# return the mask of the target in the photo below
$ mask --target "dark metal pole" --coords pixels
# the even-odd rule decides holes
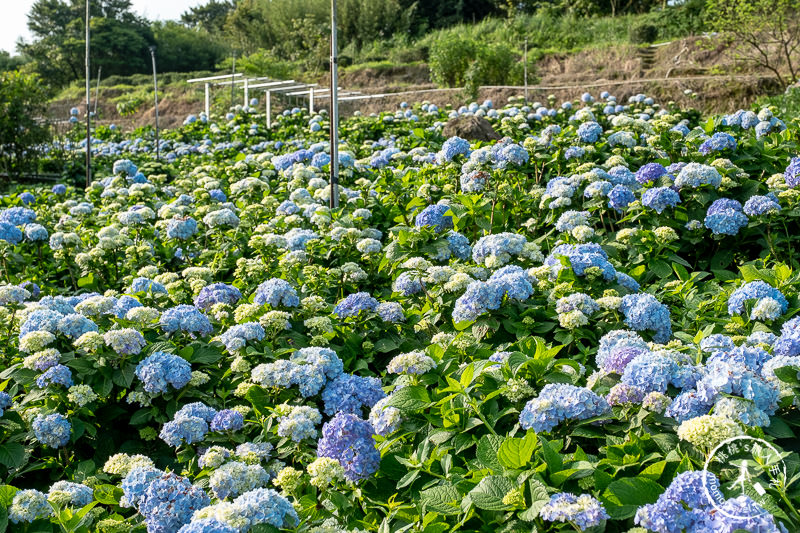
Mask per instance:
[[[338,163],[338,76],[337,37],[337,17],[336,0],[331,0],[331,46],[330,69],[331,70],[330,91],[331,112],[330,117],[330,154],[331,158],[330,167],[330,208],[338,208],[339,204],[338,191],[338,174],[339,172]]]
[[[158,162],[160,158],[159,135],[159,121],[158,98],[157,72],[156,69],[155,46],[150,46],[153,74],[155,110],[155,137],[156,159]]]
[[[91,177],[91,140],[90,117],[90,5],[89,0],[86,0],[85,25],[85,72],[86,122],[86,187],[90,187]]]

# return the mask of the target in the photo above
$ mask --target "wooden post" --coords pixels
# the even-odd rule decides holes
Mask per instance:
[[[329,204],[332,209],[339,207],[338,188],[338,93],[337,87],[338,83],[337,26],[336,0],[331,0],[331,48],[330,67],[331,71],[330,90],[331,109],[330,122],[330,200]]]
[[[266,125],[267,129],[271,129],[271,91],[267,90],[265,91],[266,113]]]
[[[210,117],[210,83],[206,82],[205,85],[205,113],[207,118]]]

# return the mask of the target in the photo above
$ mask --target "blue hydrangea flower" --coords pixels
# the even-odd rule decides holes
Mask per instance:
[[[678,192],[668,187],[657,187],[645,190],[642,195],[642,205],[652,209],[660,214],[668,207],[674,207],[681,202]]]
[[[512,300],[523,301],[528,299],[533,293],[533,287],[529,280],[526,272],[520,267],[516,265],[507,265],[494,272],[487,281],[487,284],[496,288],[497,292],[502,296],[506,296]]]
[[[410,296],[422,292],[426,286],[418,274],[411,272],[402,272],[393,283],[393,290],[405,296]]]
[[[242,296],[238,288],[224,283],[215,283],[206,286],[201,289],[194,301],[195,306],[201,309],[205,310],[216,304],[222,303],[232,305],[236,303]]]
[[[167,223],[166,230],[167,237],[171,239],[186,240],[195,235],[198,231],[197,221],[190,217],[170,219]]]
[[[64,446],[69,442],[71,434],[71,425],[68,419],[59,413],[55,413],[48,415],[38,415],[32,425],[36,439],[40,442],[53,448],[59,448]]]
[[[642,506],[637,511],[635,517],[635,523],[657,533],[674,533],[684,531],[702,531],[694,526],[701,526],[713,509],[713,505],[707,494],[719,491],[719,481],[714,475],[706,471],[681,472],[675,477],[670,485],[655,503]],[[716,531],[707,529],[704,531]]]
[[[729,298],[727,304],[729,315],[741,315],[745,310],[745,303],[752,300],[757,300],[756,306],[764,299],[770,299],[778,304],[779,315],[769,318],[774,319],[783,314],[788,310],[788,302],[781,291],[760,280],[756,280],[745,284],[734,291]],[[750,319],[755,319],[756,308],[751,311]]]
[[[328,422],[323,425],[322,436],[318,442],[317,451],[318,457],[327,457],[338,460],[345,472],[345,476],[349,481],[357,482],[370,476],[378,470],[380,463],[380,453],[375,446],[373,427],[370,423],[353,414],[339,412]]]
[[[188,479],[172,473],[166,473],[151,481],[143,493],[139,502],[138,510],[144,516],[148,532],[153,533],[171,533],[177,531],[181,526],[190,522],[194,512],[205,507],[210,504],[210,497],[201,489],[194,486]]]
[[[582,420],[606,414],[610,411],[610,407],[604,398],[599,396],[589,389],[567,384],[547,384],[542,389],[538,397],[531,400],[526,404],[519,417],[521,428],[526,429],[532,429],[538,433],[544,431],[548,432],[565,420]]]
[[[564,152],[564,158],[567,160],[578,159],[584,156],[586,151],[583,147],[577,146],[572,146],[567,148]]]
[[[16,226],[23,226],[35,222],[36,218],[36,214],[32,209],[21,207],[12,207],[0,211],[0,222],[4,222]]]
[[[490,178],[490,174],[488,172],[479,170],[473,170],[460,176],[460,184],[462,192],[469,193],[473,193],[482,192],[485,188]]]
[[[705,392],[701,393],[694,389],[690,389],[682,392],[671,402],[666,411],[665,415],[674,419],[680,423],[709,413],[709,411],[713,406],[716,399],[715,395],[708,396]]]
[[[635,195],[629,188],[623,185],[615,185],[608,193],[608,200],[609,198],[608,206],[620,212],[635,200]]]
[[[182,526],[178,531],[178,533],[238,533],[239,530],[215,518],[211,517],[192,521],[189,523]]]
[[[189,444],[202,441],[209,430],[209,426],[205,420],[201,418],[193,416],[180,416],[164,424],[159,435],[162,440],[170,446],[177,447],[184,443]]]
[[[198,417],[210,423],[218,412],[213,408],[201,402],[194,402],[185,405],[174,414],[174,419],[177,419],[187,417]]]
[[[702,154],[707,155],[713,152],[732,151],[736,149],[737,145],[736,139],[729,134],[722,132],[717,132],[712,135],[712,137],[703,142],[697,150]]]
[[[338,303],[334,308],[334,312],[339,318],[344,319],[350,317],[356,316],[363,311],[375,311],[379,303],[376,299],[366,292],[359,292],[347,296]]]
[[[749,221],[748,217],[744,214],[742,206],[738,201],[729,199],[722,198],[714,201],[708,209],[704,221],[704,225],[716,235],[736,235],[742,227],[746,226]]]
[[[286,281],[278,278],[272,278],[258,285],[253,302],[258,305],[269,305],[272,307],[286,306],[284,307],[297,307],[300,303],[296,290]]]
[[[251,374],[252,380],[264,387],[288,388],[294,385],[298,385],[301,396],[306,397],[317,395],[328,380],[333,380],[343,372],[343,363],[334,351],[326,348],[314,347],[300,349],[291,355],[289,360],[279,360],[272,363],[261,364],[254,368]]]
[[[784,179],[787,185],[792,188],[797,187],[800,183],[800,155],[792,158],[789,164],[786,168],[784,172]]]
[[[144,389],[150,393],[167,393],[169,384],[176,389],[180,389],[187,385],[191,378],[191,366],[187,361],[176,355],[158,351],[143,359],[136,367],[135,374],[143,383]]]
[[[563,257],[567,258],[574,273],[578,276],[584,276],[587,268],[593,267],[597,267],[601,270],[603,278],[607,281],[616,280],[616,276],[617,272],[608,260],[608,255],[598,244],[592,243],[575,245],[565,244],[559,245],[555,247],[544,261],[544,265],[551,268],[551,277],[555,279],[564,266],[559,258]]]
[[[415,216],[415,227],[432,227],[437,233],[453,227],[453,221],[451,216],[445,216],[445,213],[451,208],[447,205],[441,204],[434,204],[428,206]]]
[[[22,231],[14,225],[7,222],[0,222],[0,239],[9,243],[13,245],[17,244],[22,241],[23,237]]]
[[[398,408],[386,405],[392,396],[389,396],[377,402],[371,409],[369,417],[369,422],[371,423],[376,434],[385,437],[396,431],[399,427],[403,419],[402,412]]]
[[[299,523],[299,518],[291,503],[285,498],[275,491],[267,488],[258,488],[247,492],[236,498],[232,503],[232,508],[236,522],[243,521],[244,523],[239,530],[244,532],[248,531],[257,524],[268,524],[280,529],[291,527]]]
[[[179,331],[187,333],[192,337],[210,335],[213,331],[213,327],[207,317],[199,310],[193,306],[181,304],[163,312],[158,323],[165,332],[170,333]]]
[[[599,139],[603,132],[602,126],[596,122],[592,121],[582,123],[578,128],[577,134],[581,141],[585,143],[595,143]]]
[[[51,385],[59,385],[68,388],[73,385],[72,374],[69,368],[61,364],[57,364],[47,369],[44,373],[37,377],[36,384],[39,388],[45,388]]]
[[[679,188],[697,188],[703,185],[709,185],[714,188],[718,188],[722,182],[722,177],[718,171],[712,166],[692,162],[685,165],[678,172],[675,181],[675,185]],[[668,170],[672,173],[674,171],[671,164]]]
[[[778,212],[782,209],[776,197],[769,195],[764,196],[754,195],[749,198],[745,203],[743,209],[744,213],[749,216],[757,216],[767,214],[773,214]]]
[[[627,295],[622,298],[620,309],[625,316],[625,325],[637,331],[649,330],[653,332],[653,339],[657,342],[666,343],[671,336],[672,332],[669,309],[648,293]]]
[[[124,295],[119,298],[114,306],[112,313],[118,318],[124,318],[127,314],[130,309],[143,306],[136,298],[128,295]]]
[[[645,184],[652,183],[658,180],[664,175],[668,174],[667,169],[659,163],[652,162],[654,163],[648,163],[639,168],[635,174],[635,178],[637,182],[644,185]]]
[[[589,494],[583,494],[579,496],[570,493],[562,492],[551,496],[550,500],[542,507],[539,514],[542,519],[549,522],[563,522],[575,524],[582,531],[600,525],[610,517],[601,503]]]
[[[232,409],[223,409],[216,413],[210,424],[211,431],[219,432],[226,431],[236,431],[242,428],[244,424],[244,416],[239,412]]]
[[[8,509],[8,518],[13,524],[26,523],[31,523],[40,518],[45,518],[53,515],[53,508],[48,501],[47,496],[43,493],[34,489],[18,490],[14,495],[11,505]]]
[[[289,412],[279,418],[278,435],[282,437],[287,437],[296,442],[300,442],[306,439],[314,439],[317,435],[317,431],[316,426],[322,421],[322,417],[318,410],[312,407],[304,406],[293,406]]]
[[[523,251],[524,245],[528,242],[523,235],[507,232],[487,235],[479,239],[474,246],[472,252],[472,257],[475,262],[481,265],[485,265],[495,267],[504,265],[509,262],[512,256],[517,256]]]
[[[590,215],[588,211],[582,211],[568,210],[561,214],[555,224],[556,231],[565,232],[571,232],[576,227],[582,225],[588,225]]]
[[[232,353],[245,347],[247,342],[252,340],[261,341],[265,336],[265,330],[258,322],[248,322],[233,326],[220,336],[219,339],[225,346],[227,351]]]
[[[142,277],[136,277],[131,283],[130,292],[135,293],[141,292],[160,293],[166,294],[167,292],[166,288],[161,284],[150,279]]]
[[[635,189],[639,186],[636,180],[635,174],[626,167],[622,165],[617,165],[608,170],[608,171],[605,175],[613,185],[623,185],[627,187]]]
[[[328,383],[321,395],[325,406],[324,410],[327,415],[331,416],[339,412],[360,414],[363,408],[371,409],[375,403],[386,396],[381,386],[381,382],[378,378],[370,377],[362,377],[349,374],[341,374]]]
[[[39,224],[33,223],[35,224],[28,224],[24,227],[25,237],[30,241],[36,242],[39,241],[47,241],[49,237],[49,233],[45,227]]]
[[[439,164],[443,164],[451,161],[458,155],[469,155],[470,149],[469,141],[456,136],[452,136],[443,143],[442,148],[436,155],[436,159]]]
[[[481,315],[491,310],[498,309],[502,300],[503,295],[498,285],[479,281],[473,281],[468,286],[465,292],[456,301],[452,316],[454,322],[458,323],[463,322],[470,322],[475,320]]]
[[[640,388],[647,393],[655,391],[664,392],[677,373],[678,365],[675,360],[667,356],[647,351],[637,355],[626,365],[622,377],[622,383]]]
[[[460,233],[451,230],[447,233],[446,238],[451,254],[458,259],[465,261],[471,257],[472,249],[468,238]]]
[[[58,325],[58,331],[68,337],[74,339],[76,339],[85,333],[98,331],[98,326],[91,320],[77,313],[72,313],[60,318]]]
[[[5,410],[11,407],[13,403],[10,395],[4,391],[0,391],[0,416],[3,416]]]
[[[83,484],[66,481],[59,481],[50,486],[48,493],[48,499],[58,501],[63,501],[62,498],[65,498],[69,505],[78,509],[87,505],[93,501],[93,489]]]

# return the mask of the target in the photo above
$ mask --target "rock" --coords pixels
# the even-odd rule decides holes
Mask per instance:
[[[446,138],[457,136],[470,141],[485,141],[498,140],[501,138],[493,129],[489,121],[484,118],[470,115],[466,115],[451,119],[445,126],[443,130],[443,134]]]

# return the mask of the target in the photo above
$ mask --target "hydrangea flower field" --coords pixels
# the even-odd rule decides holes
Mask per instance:
[[[0,531],[113,533],[356,532],[793,532],[800,531],[800,400],[800,276],[795,249],[800,249],[800,164],[797,123],[786,124],[767,109],[708,117],[639,95],[622,103],[605,93],[570,102],[472,104],[450,112],[420,103],[378,116],[354,116],[341,123],[339,209],[330,209],[328,115],[288,110],[266,131],[255,108],[239,108],[224,118],[189,117],[181,128],[163,133],[158,163],[151,140],[129,137],[95,141],[96,178],[89,188],[41,187],[0,197],[0,354]],[[485,117],[504,139],[489,144],[442,136],[444,122],[460,113]],[[764,444],[733,457],[720,454],[719,447],[737,439]]]

